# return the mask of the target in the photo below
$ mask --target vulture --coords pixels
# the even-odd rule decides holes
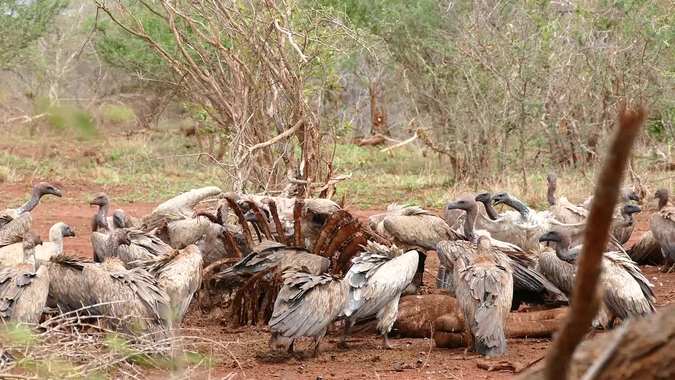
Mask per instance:
[[[475,228],[489,232],[491,236],[495,239],[513,244],[525,250],[532,251],[537,251],[539,247],[535,237],[538,230],[538,226],[524,223],[520,213],[512,210],[501,213],[497,213],[493,205],[493,196],[488,192],[478,194],[474,201],[482,203],[486,211],[485,215],[481,213],[477,213]]]
[[[49,237],[51,239],[47,242],[43,242],[35,247],[35,252],[36,260],[40,262],[48,261],[51,256],[58,255],[63,253],[63,237],[74,237],[75,234],[70,226],[62,222],[60,222],[53,225],[49,231]],[[0,248],[0,266],[7,265],[15,265],[22,262],[24,249],[22,243],[16,243]]]
[[[660,189],[656,191],[655,196],[658,200],[658,207],[659,211],[653,214],[650,219],[650,229],[654,239],[658,242],[665,264],[662,268],[662,272],[671,272],[675,267],[675,207],[669,203],[669,191],[665,189]]]
[[[137,219],[127,215],[123,210],[117,209],[113,212],[112,216],[108,216],[108,212],[110,204],[109,197],[104,193],[98,193],[90,202],[90,206],[97,206],[98,208],[97,212],[92,220],[92,231],[101,232],[107,232],[114,229],[125,228],[141,228],[141,222]]]
[[[403,253],[403,251],[395,246],[389,247],[370,241],[363,252],[352,260],[352,265],[342,281],[346,281],[349,288],[347,298],[340,316],[346,319],[344,331],[339,344],[342,347],[346,347],[346,340],[351,328],[357,321],[373,317],[377,317],[377,329],[383,335],[385,348],[391,348],[387,337],[398,315],[398,305],[401,294],[412,281],[418,268],[420,254],[414,250]]]
[[[450,258],[454,264],[453,276],[456,296],[472,339],[471,345],[477,353],[490,357],[499,356],[505,353],[507,348],[505,329],[506,319],[511,308],[513,295],[513,275],[510,263],[506,256],[492,247],[489,237],[480,236],[475,245],[469,242],[464,241],[444,242],[451,245],[455,245],[455,249],[450,249]]]
[[[641,212],[640,206],[631,204],[626,204],[621,207],[621,217],[614,220],[612,224],[611,234],[621,246],[625,244],[630,238],[635,226],[634,214]]]
[[[251,205],[257,206],[269,223],[269,218],[276,210],[279,221],[279,229],[275,224],[270,227],[272,231],[283,239],[286,236],[290,236],[294,234],[294,211],[296,200],[295,198],[280,197],[272,197],[253,195],[236,195],[232,195],[247,213],[249,222],[257,218],[250,214]],[[331,215],[342,209],[338,204],[328,199],[318,198],[307,198],[302,200],[301,221],[302,236],[305,238],[303,244],[309,251],[313,250],[323,226]],[[280,229],[283,231],[276,231]]]
[[[46,266],[38,266],[33,262],[35,254],[34,249],[40,242],[40,238],[28,232],[23,238],[23,262],[16,265],[0,267],[0,320],[4,322],[10,321],[31,324],[38,324],[46,303],[49,289],[50,279],[48,270]]]
[[[99,209],[92,221],[92,233],[90,237],[94,253],[94,261],[99,262],[103,262],[106,257],[119,257],[126,265],[133,266],[133,263],[152,259],[156,257],[168,255],[173,252],[173,248],[153,234],[147,233],[137,229],[121,228],[110,228],[108,222],[107,209],[108,199],[105,194],[100,194],[90,203],[99,206]]]
[[[284,282],[276,298],[272,315],[269,325],[272,336],[270,345],[274,347],[284,343],[288,344],[288,351],[292,353],[294,340],[301,337],[313,337],[315,341],[313,352],[313,357],[319,354],[320,342],[330,324],[338,318],[346,302],[349,289],[348,281],[337,279],[328,274],[317,275],[293,268],[284,272]]]
[[[369,217],[369,226],[377,233],[405,250],[415,250],[421,253],[419,267],[413,285],[418,286],[423,283],[424,266],[426,258],[425,251],[434,250],[439,241],[460,239],[461,235],[450,227],[445,220],[422,208],[415,206],[390,206],[387,213]]]
[[[23,236],[30,230],[32,222],[31,216],[31,212],[39,203],[42,197],[50,194],[59,197],[63,196],[61,190],[50,184],[45,182],[40,182],[33,187],[31,194],[31,198],[21,206],[17,208],[0,211],[0,248],[21,241]]]
[[[532,268],[536,266],[536,257],[526,253],[515,245],[492,238],[489,233],[483,230],[475,230],[475,221],[477,217],[477,206],[475,200],[470,197],[463,197],[456,201],[449,203],[447,207],[451,209],[459,209],[465,211],[464,234],[469,245],[465,244],[455,245],[447,241],[439,243],[436,248],[442,268],[444,268],[445,274],[438,274],[444,280],[448,278],[448,273],[453,264],[452,257],[458,257],[451,251],[476,244],[479,236],[487,237],[493,250],[500,252],[503,256],[502,261],[510,265],[510,271],[513,275],[513,308],[517,308],[521,302],[534,303],[567,303],[567,297],[553,284],[541,274]],[[454,292],[453,284],[447,283],[444,287]]]
[[[278,242],[266,240],[254,247],[251,253],[232,266],[221,271],[213,276],[217,281],[222,282],[229,286],[236,286],[256,274],[267,270],[276,267],[282,272],[294,267],[298,269],[302,268],[307,272],[314,275],[322,274],[328,270],[330,263],[329,259],[309,252],[303,248],[294,247],[290,247]]]
[[[555,194],[557,187],[557,176],[552,173],[547,176],[548,189],[547,192],[547,199],[549,206],[549,210],[553,217],[561,223],[570,224],[574,224],[584,222],[588,216],[589,209],[573,204],[565,197],[556,198]]]
[[[197,215],[194,209],[199,203],[222,195],[222,191],[218,187],[212,186],[190,190],[164,202],[159,205],[148,215],[143,218],[143,231],[151,231],[157,229],[157,233],[167,244],[176,249],[180,249],[195,243],[203,237],[212,222],[207,217]]]
[[[85,308],[81,313],[96,316],[103,316],[102,321],[114,329],[133,334],[146,333],[157,333],[161,338],[170,324],[171,313],[169,297],[152,275],[142,268],[127,269],[118,257],[107,257],[103,263],[96,263],[64,255],[60,255],[51,258],[47,265],[50,278],[48,305],[55,306],[64,313]]]
[[[157,286],[168,295],[170,303],[170,315],[168,321],[171,326],[180,325],[197,290],[200,288],[202,280],[202,268],[203,260],[200,250],[194,245],[189,245],[183,249],[174,251],[172,254],[158,257],[141,264],[157,279]]]
[[[655,299],[652,289],[652,285],[639,269],[636,263],[627,258],[622,253],[605,251],[602,263],[602,274],[601,278],[603,303],[610,315],[610,321],[619,318],[623,320],[634,317],[647,315],[655,311]],[[540,236],[540,241],[554,244],[557,258],[569,264],[575,264],[578,256],[582,250],[582,246],[577,246],[570,248],[570,237],[563,232],[555,231],[550,231]]]
[[[660,246],[658,242],[655,238],[651,230],[644,233],[638,242],[635,243],[627,252],[632,260],[641,265],[662,265],[664,262],[664,258],[661,252]]]
[[[628,203],[631,201],[640,202],[641,200],[640,196],[636,190],[630,187],[626,187],[621,190],[620,197],[620,201],[623,203]],[[593,198],[593,196],[589,196],[580,206],[590,211]]]

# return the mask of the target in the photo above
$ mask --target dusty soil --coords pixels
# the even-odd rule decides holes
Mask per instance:
[[[193,376],[195,378],[220,377],[233,373],[236,379],[353,379],[357,378],[406,379],[506,379],[515,376],[511,371],[488,371],[479,367],[506,361],[520,367],[542,358],[551,341],[543,339],[510,339],[508,353],[498,360],[487,360],[461,349],[434,349],[432,339],[393,339],[395,349],[385,351],[378,336],[353,336],[348,350],[336,349],[337,333],[329,334],[323,342],[321,355],[317,358],[291,357],[285,354],[271,353],[268,348],[269,334],[264,327],[228,328],[222,320],[209,318],[192,309],[183,326],[191,330],[191,334],[202,336],[227,344],[228,350],[217,349],[212,353],[220,360],[215,367]],[[45,240],[48,236],[48,229],[54,222],[63,221],[75,229],[77,237],[65,240],[65,249],[68,253],[84,257],[91,257],[91,248],[89,240],[90,222],[95,210],[85,202],[91,194],[105,189],[85,184],[64,184],[65,195],[63,199],[47,198],[33,214],[34,228]],[[647,266],[642,269],[653,283],[659,307],[675,300],[675,274],[662,274],[654,267]],[[3,184],[0,196],[0,206],[13,206],[26,197],[28,185]],[[112,208],[123,208],[132,215],[141,216],[151,211],[156,205],[147,203],[113,204]],[[638,215],[638,225],[628,246],[649,229],[649,212]],[[439,263],[434,253],[430,253],[427,262],[426,284],[431,285]],[[351,210],[361,219],[380,210]],[[298,352],[309,347],[310,341],[303,341],[296,345]],[[150,378],[164,378],[164,375],[153,372],[148,374]],[[116,192],[106,189],[114,202]]]

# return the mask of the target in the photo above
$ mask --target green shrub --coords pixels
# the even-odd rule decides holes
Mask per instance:
[[[130,107],[123,105],[110,104],[106,104],[101,107],[101,116],[104,122],[116,125],[126,124],[130,123],[136,119],[136,116],[134,112]]]

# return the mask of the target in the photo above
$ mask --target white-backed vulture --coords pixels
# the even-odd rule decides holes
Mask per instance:
[[[72,311],[87,307],[80,313],[84,315],[103,316],[102,322],[116,329],[133,334],[144,333],[158,333],[161,337],[168,326],[171,313],[169,295],[159,287],[156,279],[143,268],[126,269],[123,262],[115,257],[109,257],[102,263],[95,263],[72,257],[61,255],[52,257],[48,265],[50,278],[49,295],[49,304],[55,306],[63,312]]]
[[[627,252],[632,260],[641,265],[662,265],[664,262],[664,258],[661,252],[661,248],[658,242],[655,238],[651,230],[645,232],[642,236],[639,241],[634,244]]]
[[[640,196],[634,188],[630,187],[625,187],[621,189],[620,198],[621,203],[627,203],[631,201],[640,202],[641,200]],[[593,198],[593,196],[589,196],[580,206],[590,211]]]
[[[502,253],[492,247],[489,237],[481,236],[475,245],[466,241],[444,242],[453,246],[449,251],[454,265],[453,276],[455,287],[455,293],[472,338],[472,345],[476,352],[489,357],[499,356],[505,353],[507,348],[505,332],[505,322],[512,305],[513,289],[513,275],[510,262]]]
[[[621,246],[625,244],[630,238],[635,226],[634,214],[641,212],[641,208],[637,205],[630,204],[626,204],[621,207],[621,217],[614,220],[611,227],[611,234]]]
[[[143,263],[143,266],[156,277],[158,287],[167,293],[170,301],[170,309],[171,313],[167,321],[172,326],[179,326],[182,321],[193,298],[196,291],[200,288],[202,280],[202,265],[203,261],[201,251],[194,245],[189,245],[183,249],[174,251],[171,255],[161,256],[149,261]]]
[[[48,261],[51,256],[58,255],[63,253],[63,237],[74,237],[75,234],[69,225],[61,222],[55,224],[50,228],[49,233],[50,240],[42,243],[35,247],[35,252],[36,260],[42,262]],[[16,243],[0,248],[0,266],[9,265],[15,265],[21,263],[24,249],[22,243]]]
[[[652,285],[642,273],[636,264],[619,252],[605,252],[602,262],[602,273],[601,280],[603,301],[610,315],[610,320],[617,318],[624,320],[628,318],[647,315],[654,312],[654,295],[651,289]],[[582,251],[582,246],[570,247],[570,237],[559,231],[549,231],[540,237],[540,241],[554,244],[557,258],[571,264],[575,264],[578,256]]]
[[[666,189],[660,189],[656,191],[655,196],[659,201],[658,205],[659,211],[652,215],[650,221],[650,229],[654,238],[659,244],[664,261],[664,265],[661,271],[670,272],[675,268],[675,207],[669,203],[669,191]]]
[[[173,248],[156,236],[139,230],[122,228],[118,228],[110,230],[107,225],[101,225],[101,223],[107,223],[105,215],[101,215],[97,213],[93,220],[91,239],[94,255],[95,262],[103,262],[106,257],[118,257],[127,265],[133,265],[132,262],[150,260],[158,256],[162,256],[167,255],[173,252]]]
[[[178,195],[160,204],[148,215],[143,218],[144,230],[149,231],[156,228],[160,228],[171,222],[180,220],[193,218],[195,214],[194,206],[207,199],[214,198],[222,194],[221,188],[213,186],[209,186],[197,189],[193,189],[187,192]]]
[[[36,267],[35,263],[31,263],[35,256],[34,249],[40,242],[40,238],[28,232],[23,241],[24,258],[23,263],[11,266],[0,267],[0,321],[8,322],[10,321],[31,324],[38,324],[47,300],[50,279],[47,267],[43,266]]]
[[[272,335],[270,345],[274,347],[284,343],[289,352],[293,351],[294,340],[301,337],[313,337],[315,341],[313,351],[314,356],[319,355],[320,341],[325,334],[328,326],[339,316],[346,301],[349,288],[347,281],[336,279],[329,274],[315,275],[294,269],[284,272],[284,283],[278,294],[274,304],[274,309],[269,324]]]
[[[464,223],[464,235],[467,241],[475,245],[479,236],[484,236],[489,238],[492,248],[504,255],[502,262],[510,263],[513,276],[513,308],[517,308],[521,302],[532,303],[549,303],[558,304],[567,302],[567,297],[552,283],[534,269],[536,265],[536,256],[526,252],[514,245],[492,238],[487,231],[474,229],[474,225],[478,214],[476,202],[472,197],[464,197],[454,202],[450,202],[447,207],[451,209],[459,209],[466,212]],[[446,280],[452,267],[452,253],[448,250],[453,249],[453,245],[445,241],[438,244],[436,248],[441,264],[441,268],[445,268],[445,274],[439,273],[439,277]],[[449,281],[445,281],[444,287],[452,293],[454,289]]]
[[[304,267],[304,271],[314,275],[318,275],[323,273],[328,270],[330,263],[330,259],[317,255],[313,254],[302,248],[290,247],[278,242],[266,240],[254,247],[251,253],[232,266],[221,271],[213,277],[227,286],[236,286],[257,273],[259,273],[276,266],[281,273],[291,268],[299,269]]]
[[[31,198],[21,206],[17,208],[0,211],[0,247],[19,242],[22,240],[23,235],[27,233],[31,227],[32,221],[30,212],[39,204],[41,198],[46,195],[50,194],[59,197],[63,196],[61,190],[50,184],[45,182],[41,182],[32,187]]]
[[[339,345],[346,348],[346,341],[349,331],[356,321],[377,316],[377,329],[383,335],[385,348],[391,348],[388,339],[388,335],[398,315],[398,305],[401,294],[412,281],[418,267],[420,254],[416,250],[411,250],[405,253],[395,246],[389,247],[369,241],[364,252],[353,259],[353,264],[343,280],[349,284],[349,292],[341,315],[346,319],[344,332]]]
[[[580,206],[572,204],[566,197],[555,198],[555,193],[557,189],[557,176],[552,173],[547,176],[548,189],[547,192],[547,199],[549,206],[549,210],[554,218],[562,223],[568,224],[572,224],[584,222],[588,216],[588,210]]]

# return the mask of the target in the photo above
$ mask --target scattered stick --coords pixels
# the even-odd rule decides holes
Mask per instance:
[[[399,143],[380,150],[381,153],[384,153],[400,147],[404,146],[413,142],[418,138],[418,135],[416,131],[413,136]]]

